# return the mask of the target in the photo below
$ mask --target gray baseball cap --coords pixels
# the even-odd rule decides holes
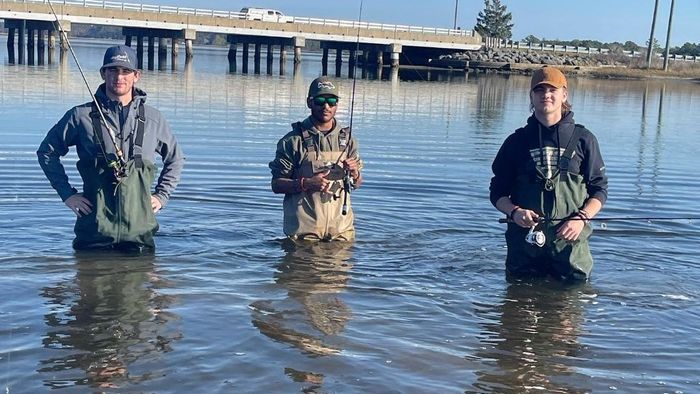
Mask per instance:
[[[337,85],[332,82],[327,76],[323,76],[313,80],[309,88],[308,97],[312,98],[323,95],[332,95],[339,98],[338,89]]]
[[[100,70],[110,67],[120,67],[136,71],[138,68],[136,53],[133,48],[123,45],[117,45],[119,46],[114,46],[107,49],[104,55],[103,64]]]

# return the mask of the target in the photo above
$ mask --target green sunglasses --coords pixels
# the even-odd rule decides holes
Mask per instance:
[[[338,102],[338,98],[336,97],[330,97],[318,96],[313,99],[313,103],[319,106],[323,106],[327,103],[330,107],[332,107],[336,106]]]

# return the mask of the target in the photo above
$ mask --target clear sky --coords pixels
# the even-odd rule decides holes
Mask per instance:
[[[513,39],[521,39],[531,34],[540,38],[568,40],[577,39],[591,39],[606,42],[624,42],[629,40],[644,46],[649,37],[655,0],[502,0],[513,16]],[[452,28],[454,20],[455,4],[458,4],[457,24],[464,29],[473,29],[479,11],[483,9],[484,0],[364,0],[362,17],[364,21],[420,26]],[[154,4],[209,9],[237,11],[246,6],[277,9],[288,15],[334,19],[357,20],[359,15],[360,0],[188,0],[128,0],[134,3]],[[679,46],[686,42],[700,43],[700,0],[675,0],[671,46]],[[671,0],[660,0],[655,35],[661,46],[665,46]]]

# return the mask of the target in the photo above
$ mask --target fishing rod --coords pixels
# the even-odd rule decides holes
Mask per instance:
[[[115,133],[109,125],[103,112],[101,107],[98,102],[89,83],[86,78],[76,54],[54,8],[51,0],[46,0],[55,18],[55,22],[59,31],[66,43],[70,51],[85,85],[98,112],[102,122],[107,129],[111,141],[115,148],[115,151],[118,159],[118,163],[114,161],[109,162],[108,164],[114,171],[118,180],[123,176],[126,163],[123,156],[123,152],[121,148],[117,143]],[[106,159],[107,157],[105,147],[99,144]],[[93,132],[97,133],[100,131],[96,130]]]
[[[659,221],[668,220],[700,220],[700,217],[630,217],[605,217],[585,219],[577,216],[573,217],[561,218],[552,218],[548,219],[541,217],[535,220],[536,223],[541,223],[559,221],[577,220],[578,221],[648,221],[655,220]],[[502,224],[505,223],[514,223],[513,219],[505,218],[501,218],[497,221]]]
[[[354,110],[357,74],[356,70],[357,68],[357,54],[359,50],[360,34],[360,29],[362,18],[363,0],[361,0],[360,5],[357,30],[356,47],[353,57],[353,79],[351,97],[349,130],[348,141],[338,157],[336,164],[338,164],[338,162],[347,149],[352,139],[353,125],[353,118]],[[342,208],[342,215],[346,215],[348,211],[348,197],[351,192],[353,182],[349,170],[345,169],[343,180],[344,196]]]

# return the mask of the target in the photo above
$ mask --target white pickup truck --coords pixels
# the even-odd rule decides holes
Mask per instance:
[[[289,16],[285,16],[284,14],[277,10],[271,9],[266,9],[249,7],[245,7],[240,10],[239,14],[241,19],[262,21],[266,22],[293,23],[293,17]]]

